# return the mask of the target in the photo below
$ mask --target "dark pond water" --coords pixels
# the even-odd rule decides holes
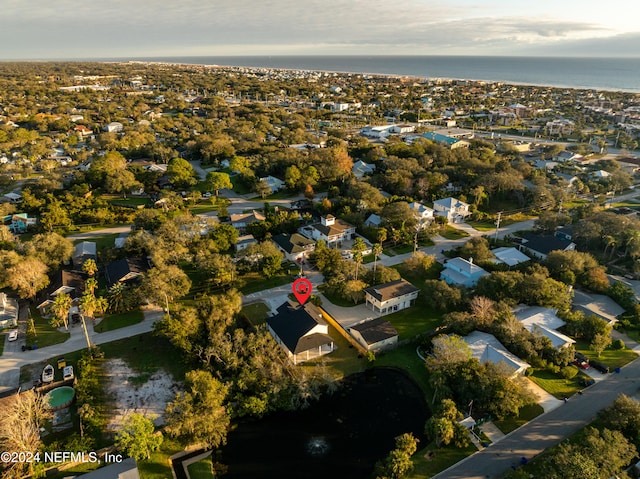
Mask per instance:
[[[228,479],[279,478],[303,479],[330,478],[368,479],[371,475],[375,462],[386,455],[394,446],[394,438],[403,433],[410,432],[422,439],[424,423],[429,418],[429,411],[419,387],[401,371],[389,368],[375,368],[366,372],[346,378],[340,390],[303,411],[274,414],[257,422],[242,424],[228,435],[228,443],[218,460],[228,467],[228,473],[221,477]]]

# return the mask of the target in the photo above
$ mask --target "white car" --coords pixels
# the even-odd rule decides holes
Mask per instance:
[[[14,331],[10,331],[8,335],[8,341],[16,341],[18,337],[18,331],[16,330],[12,330]]]

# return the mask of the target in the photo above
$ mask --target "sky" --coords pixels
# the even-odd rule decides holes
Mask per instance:
[[[448,0],[106,0],[0,0],[0,59],[44,59],[127,58],[186,56],[321,55],[504,55],[569,56],[640,56],[640,28],[633,0]]]

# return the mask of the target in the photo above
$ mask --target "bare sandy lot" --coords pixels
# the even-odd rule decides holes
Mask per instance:
[[[127,414],[134,413],[140,413],[153,418],[156,425],[161,425],[163,421],[163,414],[167,403],[174,399],[176,392],[180,390],[179,385],[173,381],[172,377],[162,369],[158,370],[147,378],[142,374],[135,372],[120,358],[107,361],[105,365],[105,372],[108,378],[107,391],[113,400],[112,409],[113,413],[109,423],[109,428],[116,428],[120,425]]]

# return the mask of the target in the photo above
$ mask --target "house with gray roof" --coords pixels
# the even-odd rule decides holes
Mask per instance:
[[[366,307],[381,315],[393,313],[409,307],[414,304],[420,290],[409,282],[403,279],[399,279],[391,282],[370,287],[364,289]]]
[[[499,247],[491,250],[495,257],[494,262],[500,264],[505,264],[510,267],[529,261],[531,261],[529,257],[517,249],[513,247]]]
[[[472,287],[476,285],[480,278],[489,274],[487,271],[473,263],[473,259],[467,260],[458,256],[457,258],[450,259],[444,264],[444,268],[440,274],[440,278],[451,285],[468,287]]]
[[[315,242],[298,233],[290,234],[284,233],[272,237],[271,240],[279,250],[283,252],[288,260],[295,262],[305,260],[315,249]]]
[[[127,458],[119,462],[115,462],[88,473],[76,477],[86,479],[140,479],[140,477],[136,462],[134,458]]]
[[[382,318],[376,318],[364,321],[349,328],[348,331],[354,339],[369,351],[378,351],[391,348],[398,343],[398,332],[390,322]]]
[[[557,331],[560,328],[566,324],[565,321],[558,317],[556,309],[549,308],[538,306],[531,306],[521,305],[514,311],[514,315],[529,332],[547,337],[551,342],[554,348],[560,349],[575,343],[573,339]]]
[[[527,253],[540,259],[545,259],[550,252],[558,250],[563,251],[575,250],[576,245],[570,240],[553,235],[541,235],[529,232],[524,234],[522,237],[522,242],[520,246],[520,250],[525,250]]]
[[[470,205],[452,197],[447,198],[441,199],[434,201],[434,211],[435,215],[446,217],[449,223],[455,223],[463,221],[465,217],[471,213],[469,212]]]
[[[512,372],[512,376],[522,375],[530,365],[508,351],[493,335],[474,330],[472,333],[462,338],[469,347],[473,357],[482,363],[491,362],[498,364],[502,363],[508,370]]]
[[[83,241],[75,245],[74,252],[72,257],[72,261],[75,268],[81,268],[85,261],[89,259],[97,260],[96,242]]]

